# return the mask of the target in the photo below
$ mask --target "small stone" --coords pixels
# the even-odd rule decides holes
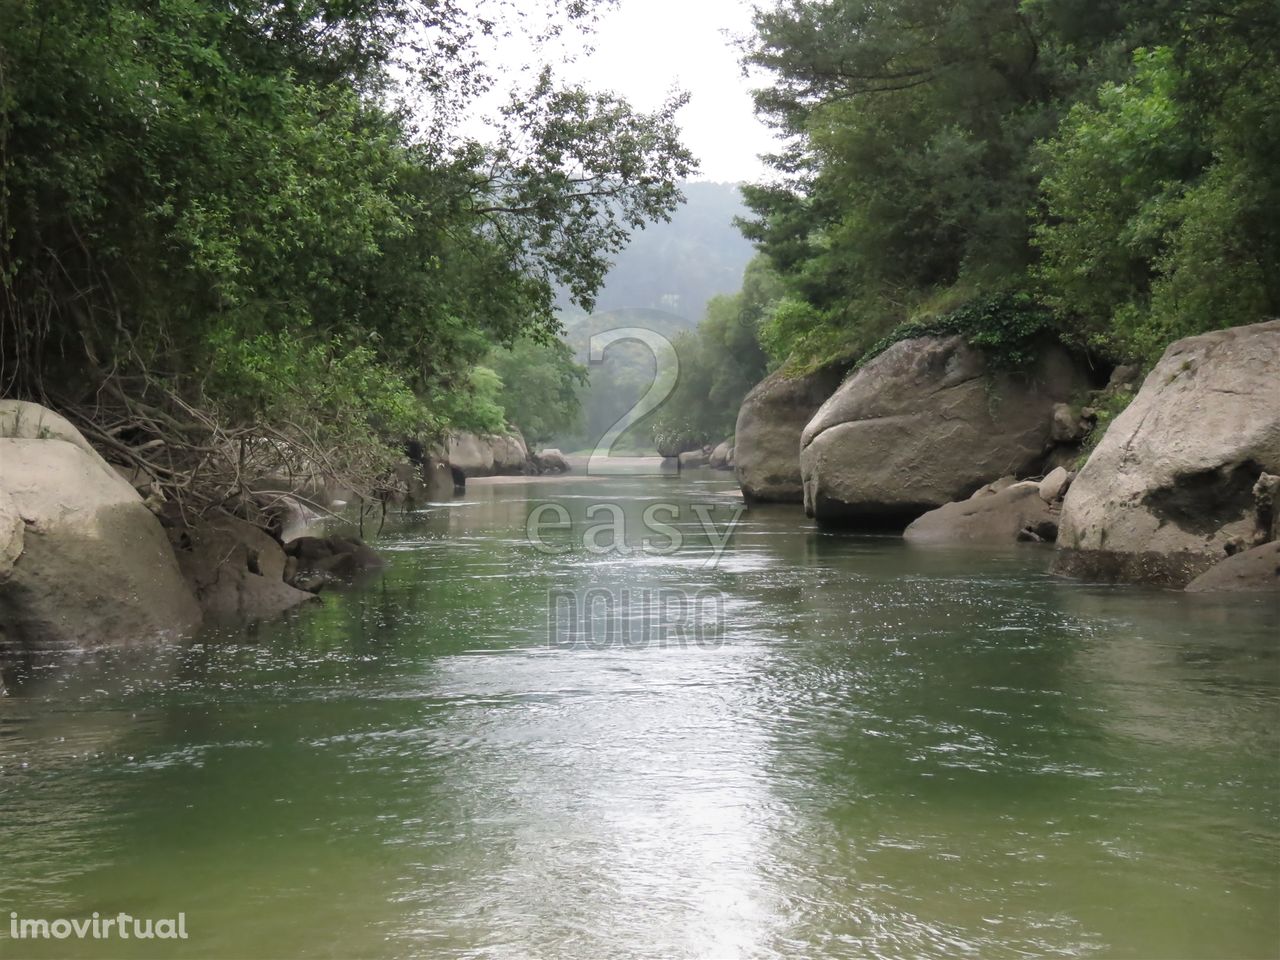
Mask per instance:
[[[1039,484],[1039,496],[1047,503],[1054,503],[1064,497],[1075,475],[1065,468],[1060,466],[1050,472]]]

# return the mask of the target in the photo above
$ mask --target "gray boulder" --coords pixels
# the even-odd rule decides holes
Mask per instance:
[[[417,473],[417,485],[413,491],[413,499],[418,502],[438,502],[450,500],[456,492],[457,480],[450,464],[444,460],[428,456],[421,465]]]
[[[907,527],[903,535],[907,541],[922,544],[1009,544],[1019,541],[1052,542],[1056,535],[1057,523],[1056,511],[1040,497],[1039,484],[1032,480],[1013,484],[988,495],[950,503],[921,515]]]
[[[493,449],[487,441],[477,434],[464,432],[451,434],[447,440],[447,459],[451,466],[462,472],[467,478],[489,476],[494,473],[495,462]]]
[[[1267,592],[1280,593],[1280,541],[1275,541],[1238,553],[1219,562],[1187,584],[1186,591],[1195,593],[1212,592]]]
[[[1032,370],[1015,374],[992,369],[983,353],[956,336],[902,340],[868,363],[841,385],[803,429],[800,462],[806,512],[821,521],[839,521],[871,527],[899,528],[929,510],[970,496],[976,489],[1002,476],[1037,473],[1050,448],[1055,405],[1088,386],[1087,371],[1060,347],[1046,350]]]
[[[663,435],[656,440],[655,447],[659,457],[675,459],[682,453],[694,450],[701,449],[701,444],[697,441],[682,435]]]
[[[521,475],[533,472],[533,466],[524,438],[517,433],[480,435],[467,432],[450,434],[445,445],[445,456],[452,469],[459,471],[465,478],[484,477],[498,475]]]
[[[42,440],[61,440],[71,444],[79,449],[104,470],[113,469],[87,441],[77,428],[61,415],[39,404],[26,401],[11,400],[0,400],[0,438]]]
[[[183,634],[198,626],[202,614],[180,572],[160,523],[144,504],[142,498],[82,440],[5,438],[0,439],[0,612],[7,642],[26,645],[83,647]],[[55,424],[48,436],[61,434],[60,419],[52,415],[41,422]],[[16,512],[24,527],[19,535],[12,518]]]
[[[168,532],[183,574],[191,585],[208,622],[238,625],[274,617],[313,598],[311,594],[295,588],[286,582],[287,558],[280,544],[260,528],[236,517],[223,516],[205,521],[192,528],[171,528]]]
[[[1268,540],[1273,533],[1274,501],[1268,494],[1255,492],[1264,474],[1280,474],[1280,320],[1205,333],[1173,343],[1150,373],[1130,405],[1115,419],[1066,495],[1055,572],[1093,580],[1153,582],[1181,587],[1230,554]]]
[[[494,472],[500,475],[520,475],[530,473],[532,468],[528,449],[522,436],[518,433],[501,435],[493,435],[486,438],[493,452]]]
[[[1092,424],[1091,420],[1083,415],[1081,411],[1067,403],[1056,403],[1053,408],[1051,424],[1051,439],[1056,442],[1067,444],[1076,443],[1083,439],[1089,431]]]
[[[1280,540],[1280,476],[1264,472],[1259,477],[1253,488],[1258,524],[1257,540]]]
[[[970,499],[977,499],[981,497],[989,496],[999,492],[1013,485],[1018,482],[1016,478],[1012,476],[1005,476],[992,481],[978,488],[970,497]]]
[[[704,467],[708,465],[709,459],[706,453],[700,449],[679,453],[678,461],[681,469],[694,469]]]
[[[803,492],[800,465],[800,440],[802,432],[816,411],[839,385],[848,365],[833,365],[803,376],[791,376],[782,371],[773,372],[748,393],[740,408],[735,429],[734,464],[737,478],[747,502],[803,502]]]
[[[733,449],[733,445],[730,440],[726,440],[715,446],[711,453],[707,464],[714,469],[728,469],[730,466],[730,462]]]
[[[284,553],[290,558],[291,570],[289,578],[297,586],[313,592],[332,580],[339,579],[350,580],[364,573],[382,568],[386,563],[379,554],[358,537],[337,535],[329,537],[306,536],[291,541],[284,546]]]
[[[455,493],[455,479],[451,465],[442,459],[432,456],[424,456],[420,462],[405,461],[398,464],[391,470],[396,485],[392,502],[411,507],[432,502],[449,501]],[[296,531],[289,535],[281,536],[281,540],[286,542],[302,535],[303,531]]]
[[[1049,472],[1038,484],[1038,491],[1041,498],[1047,503],[1053,503],[1063,498],[1074,478],[1074,474],[1062,466],[1058,466]]]
[[[558,448],[548,448],[534,455],[533,460],[536,467],[542,473],[567,473],[570,469],[570,463]]]
[[[15,563],[23,551],[25,538],[25,525],[14,500],[4,489],[0,488],[0,584],[9,576]]]

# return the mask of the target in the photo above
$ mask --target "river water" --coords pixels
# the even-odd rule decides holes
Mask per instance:
[[[706,477],[474,483],[466,498],[391,522],[378,537],[391,565],[368,583],[257,631],[8,665],[0,715],[0,956],[245,957],[1274,957],[1280,954],[1280,641],[1274,600],[1197,598],[1164,591],[1079,585],[1048,576],[1049,553],[1033,546],[989,552],[911,548],[896,538],[822,534],[791,507],[746,512],[720,556],[712,545],[740,504],[731,481]],[[10,910],[20,917],[185,917],[185,941],[8,941]],[[649,538],[650,551],[609,551],[618,517],[629,549]],[[562,505],[542,510],[532,543],[527,518],[543,502]]]

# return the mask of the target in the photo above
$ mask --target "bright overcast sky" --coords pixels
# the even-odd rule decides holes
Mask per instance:
[[[528,83],[541,58],[550,59],[556,76],[596,90],[619,93],[640,111],[657,109],[675,88],[690,93],[690,101],[678,114],[685,142],[701,164],[695,179],[728,182],[765,180],[767,171],[757,155],[777,150],[771,132],[754,115],[750,89],[761,84],[743,76],[734,39],[750,35],[752,0],[618,0],[614,6],[604,6],[592,33],[567,28],[561,38],[539,51],[519,32],[497,40],[492,62],[507,65],[509,76],[499,75],[497,89],[478,106],[476,135],[482,135],[483,119],[505,100],[506,80]]]
[[[718,181],[760,180],[766,172],[757,155],[776,149],[770,130],[755,118],[749,90],[754,83],[743,76],[732,38],[750,34],[752,0],[620,0],[616,8],[605,11],[591,41],[595,52],[562,69],[566,75],[595,88],[611,89],[623,95],[640,110],[657,107],[674,86],[689,92],[691,100],[679,115],[687,144],[701,163],[698,179]]]

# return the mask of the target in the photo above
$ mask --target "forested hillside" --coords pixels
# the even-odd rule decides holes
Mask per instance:
[[[686,200],[667,222],[659,222],[634,233],[625,249],[616,256],[596,300],[596,311],[589,315],[567,303],[562,312],[565,342],[570,346],[586,380],[578,390],[581,412],[561,408],[555,442],[574,449],[592,445],[641,398],[654,380],[654,356],[641,345],[620,343],[607,350],[601,363],[587,367],[589,338],[617,327],[638,326],[676,342],[682,369],[698,364],[692,353],[694,341],[686,336],[717,301],[737,289],[754,250],[734,223],[747,212],[738,184],[694,182],[680,185]],[[650,430],[642,424],[627,435],[631,448],[648,448]],[[518,411],[526,405],[516,403],[513,389],[509,406]],[[668,408],[680,405],[678,396],[669,401]]]
[[[695,324],[703,315],[708,302],[716,295],[731,293],[739,287],[744,267],[753,254],[752,245],[735,226],[735,221],[747,213],[739,184],[694,182],[680,185],[686,201],[672,213],[670,221],[653,224],[633,233],[627,246],[615,257],[596,300],[595,312],[638,309],[660,310]],[[570,302],[561,303],[569,314],[576,312]]]

